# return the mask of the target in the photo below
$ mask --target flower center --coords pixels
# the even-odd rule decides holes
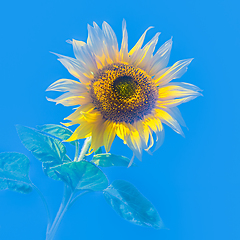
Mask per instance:
[[[135,83],[133,78],[129,76],[121,76],[116,79],[115,80],[113,84],[113,89],[115,90],[116,94],[117,95],[121,98],[130,98],[135,93],[136,87],[136,83]]]
[[[102,116],[105,120],[110,120],[117,123],[120,122],[131,123],[143,119],[144,115],[150,114],[155,106],[156,101],[158,97],[158,93],[157,88],[152,79],[146,72],[139,68],[136,68],[131,65],[116,63],[107,66],[101,69],[95,76],[90,85],[90,94],[94,105],[97,110],[101,112]]]

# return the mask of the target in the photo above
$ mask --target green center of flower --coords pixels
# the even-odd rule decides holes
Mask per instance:
[[[126,76],[121,76],[116,79],[113,84],[113,87],[117,95],[121,98],[129,98],[133,96],[135,92],[136,88],[136,84],[133,79],[132,77]]]

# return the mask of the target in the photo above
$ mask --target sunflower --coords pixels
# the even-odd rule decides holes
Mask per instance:
[[[122,30],[123,33],[121,47],[119,52],[117,37],[108,23],[103,22],[102,29],[94,22],[93,27],[88,24],[88,34],[87,43],[81,41],[73,40],[68,42],[72,44],[75,58],[68,57],[57,54],[58,59],[77,80],[61,79],[55,82],[48,87],[47,91],[53,91],[66,92],[57,98],[48,100],[67,106],[77,106],[74,112],[64,120],[71,121],[63,125],[69,126],[77,124],[79,125],[71,136],[68,141],[92,137],[90,151],[95,151],[103,145],[108,153],[114,140],[117,135],[133,152],[132,164],[134,156],[141,160],[143,150],[149,152],[157,150],[162,144],[164,137],[163,123],[169,126],[176,132],[183,135],[180,124],[184,126],[184,121],[177,107],[179,104],[184,103],[193,99],[200,95],[200,89],[192,84],[175,82],[170,81],[181,77],[186,71],[192,59],[181,60],[177,62],[171,67],[167,67],[172,46],[172,38],[165,43],[153,55],[160,33],[157,33],[144,47],[143,44],[146,34],[150,27],[146,30],[132,49],[128,53],[128,34],[126,28],[126,23],[123,19]]]

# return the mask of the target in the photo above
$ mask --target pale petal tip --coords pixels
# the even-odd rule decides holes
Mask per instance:
[[[132,166],[135,156],[135,155],[134,153],[127,167],[128,168]]]
[[[63,55],[55,53],[50,51],[50,53],[55,55],[59,58],[65,57]],[[58,58],[58,60],[59,60],[59,59]]]
[[[55,102],[57,106],[59,103],[59,102],[53,99],[46,97],[47,100],[51,102]]]
[[[66,43],[73,44],[73,41],[69,39],[65,41],[68,42]]]

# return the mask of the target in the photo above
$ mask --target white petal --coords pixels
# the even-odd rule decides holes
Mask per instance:
[[[103,32],[95,22],[93,22],[93,26],[95,27],[92,27],[88,25],[88,36],[87,43],[91,50],[95,55],[96,60],[99,66],[104,66],[108,64],[112,64],[113,63],[113,59],[110,57],[109,50],[107,44],[107,40],[106,42],[105,36]]]
[[[172,107],[169,109],[165,109],[166,113],[167,112],[174,118],[178,121],[181,126],[182,124],[182,126],[187,128],[186,124],[179,109],[176,107]]]
[[[156,83],[159,87],[160,86],[164,85],[168,83],[172,80],[178,78],[179,78],[187,71],[187,67],[191,62],[194,59],[189,59],[185,60],[181,60],[177,62],[164,73],[160,75],[158,72],[154,78],[155,81],[156,79]]]
[[[84,83],[88,83],[90,82],[89,75],[91,79],[93,77],[91,73],[82,66],[80,62],[76,59],[65,56],[59,54],[53,53],[59,57],[59,59],[58,60],[66,67],[70,74],[71,74],[75,77],[79,79],[79,80]]]
[[[122,61],[127,62],[129,61],[128,50],[128,35],[126,27],[126,23],[125,19],[123,19],[122,26],[122,32],[123,36],[122,37],[122,41],[120,53],[120,57]]]
[[[62,94],[62,95],[55,99],[47,98],[48,101],[56,102],[56,104],[61,104],[65,106],[72,106],[85,104],[90,102],[91,100],[90,98],[86,98],[81,96],[77,96],[74,94],[70,92],[69,92]]]
[[[167,66],[169,61],[172,45],[172,37],[171,39],[164,43],[159,49],[153,57],[150,64],[149,63],[150,67],[145,70],[152,76],[154,75]]]
[[[112,60],[113,62],[117,62],[118,60],[118,44],[116,36],[113,30],[109,24],[105,22],[103,22],[102,27],[103,35],[104,33],[105,42],[108,52],[109,56]]]
[[[133,155],[128,165],[128,168],[132,165],[135,157],[135,156],[134,152]]]
[[[156,33],[154,37],[145,45],[141,51],[141,53],[136,59],[134,64],[139,67],[145,70],[149,67],[149,63],[151,62],[151,58],[153,57],[153,53],[155,49],[156,45],[158,41],[158,36],[159,38],[160,33]]]
[[[196,91],[201,92],[202,90],[198,87],[195,85],[189,83],[181,82],[172,82],[168,84],[168,86],[172,86],[173,85],[188,89],[194,91]],[[198,93],[201,95],[203,94]]]
[[[74,54],[79,61],[84,67],[86,70],[87,68],[90,73],[91,71],[94,73],[98,70],[97,67],[95,59],[92,53],[87,44],[81,41],[77,41],[73,39],[72,43],[73,45]]]
[[[164,141],[165,133],[164,129],[163,127],[161,131],[157,131],[156,134],[156,143],[155,147],[153,151],[154,152],[161,147]]]
[[[47,91],[53,91],[66,92],[68,91],[75,94],[80,95],[81,93],[85,93],[87,91],[86,86],[76,81],[71,80],[67,79],[60,79],[49,86],[46,90]]]
[[[97,61],[101,66],[105,65],[105,59],[104,46],[103,39],[104,39],[102,31],[99,27],[94,21],[93,23],[94,27],[90,27],[92,26],[88,25],[88,33],[87,44],[91,50],[95,55]]]
[[[157,108],[157,112],[156,116],[164,123],[170,127],[176,132],[182,135],[183,137],[184,135],[184,134],[179,124],[176,119],[172,118],[174,117],[170,115],[170,114],[165,111],[158,109]]]

